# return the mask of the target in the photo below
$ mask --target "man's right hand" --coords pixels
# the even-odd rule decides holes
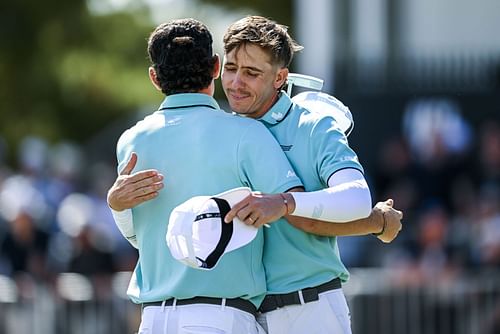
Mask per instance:
[[[372,214],[376,214],[382,218],[380,225],[382,225],[381,231],[375,234],[382,242],[386,243],[390,243],[395,239],[402,228],[402,224],[401,221],[403,217],[403,213],[400,211],[393,208],[393,203],[394,203],[392,199],[389,199],[384,202],[378,202],[375,206],[373,210]]]
[[[131,174],[136,165],[138,158],[136,153],[132,153],[129,160],[124,168],[121,170],[119,175],[112,186],[109,190],[107,196],[107,201],[110,208],[116,211],[122,211],[126,209],[132,208],[146,201],[156,198],[159,194],[158,191],[163,188],[163,175],[156,170],[153,169],[141,171]]]

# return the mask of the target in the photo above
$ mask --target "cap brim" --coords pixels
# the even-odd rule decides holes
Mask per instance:
[[[258,230],[256,227],[243,223],[239,218],[235,217],[233,220],[233,235],[231,239],[226,248],[226,252],[236,249],[245,245],[249,243],[257,236]],[[212,196],[226,200],[230,204],[231,208],[252,193],[251,189],[247,187],[238,187],[240,188],[235,188],[216,195]]]
[[[235,188],[210,197],[214,197],[223,199],[227,201],[231,207],[243,200],[245,198],[252,193],[251,189],[248,187],[241,187],[237,188]]]

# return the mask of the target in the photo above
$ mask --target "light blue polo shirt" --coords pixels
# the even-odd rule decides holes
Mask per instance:
[[[282,92],[278,101],[260,120],[272,133],[278,141],[297,174],[302,181],[306,191],[315,191],[328,187],[328,179],[336,171],[346,168],[354,168],[364,172],[355,153],[348,145],[347,138],[339,128],[332,117],[324,113],[309,111],[293,103],[287,94]],[[269,293],[286,293],[308,287],[316,286],[338,277],[344,282],[348,279],[348,271],[341,261],[336,237],[327,237],[317,236],[303,232],[293,227],[284,221],[272,225],[264,231],[265,235],[264,258]]]
[[[135,171],[154,168],[164,175],[164,189],[159,196],[132,209],[134,227],[139,248],[139,259],[127,292],[132,301],[139,303],[165,300],[173,297],[183,299],[198,296],[233,298],[240,297],[251,301],[258,307],[266,292],[265,275],[262,259],[263,247],[262,228],[253,242],[243,247],[225,254],[213,270],[207,271],[194,269],[179,262],[171,256],[165,240],[170,213],[174,207],[194,196],[216,194],[237,187],[246,186],[265,193],[278,193],[301,185],[277,142],[262,124],[252,119],[235,117],[221,110],[213,98],[205,94],[175,94],[165,98],[159,110],[150,115],[122,134],[117,145],[118,170],[122,169],[131,153],[135,151],[139,157]]]

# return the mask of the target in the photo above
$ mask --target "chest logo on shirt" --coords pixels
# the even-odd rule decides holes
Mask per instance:
[[[290,151],[293,146],[294,145],[280,145],[283,151],[286,152]]]
[[[271,117],[277,121],[279,121],[283,119],[284,115],[283,113],[279,112],[272,112]]]
[[[180,122],[180,117],[174,117],[176,118],[167,119],[166,118],[165,123],[164,125],[167,126],[171,126],[178,125]]]

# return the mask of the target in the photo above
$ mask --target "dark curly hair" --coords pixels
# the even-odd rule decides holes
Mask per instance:
[[[255,44],[268,51],[271,57],[271,61],[275,64],[288,68],[293,58],[294,53],[303,49],[303,47],[293,40],[287,31],[287,27],[269,19],[261,16],[248,16],[237,21],[228,27],[223,39],[224,45],[224,50],[226,54],[235,49],[239,48],[243,45],[249,43]]]
[[[212,38],[211,34],[206,26],[197,20],[189,18],[176,20],[159,25],[151,34],[148,41],[148,52],[151,65],[154,69],[162,91],[165,95],[169,95],[179,93],[189,93],[196,92],[204,88],[208,87],[213,79],[214,66],[216,62],[216,56],[213,55],[212,48]]]

